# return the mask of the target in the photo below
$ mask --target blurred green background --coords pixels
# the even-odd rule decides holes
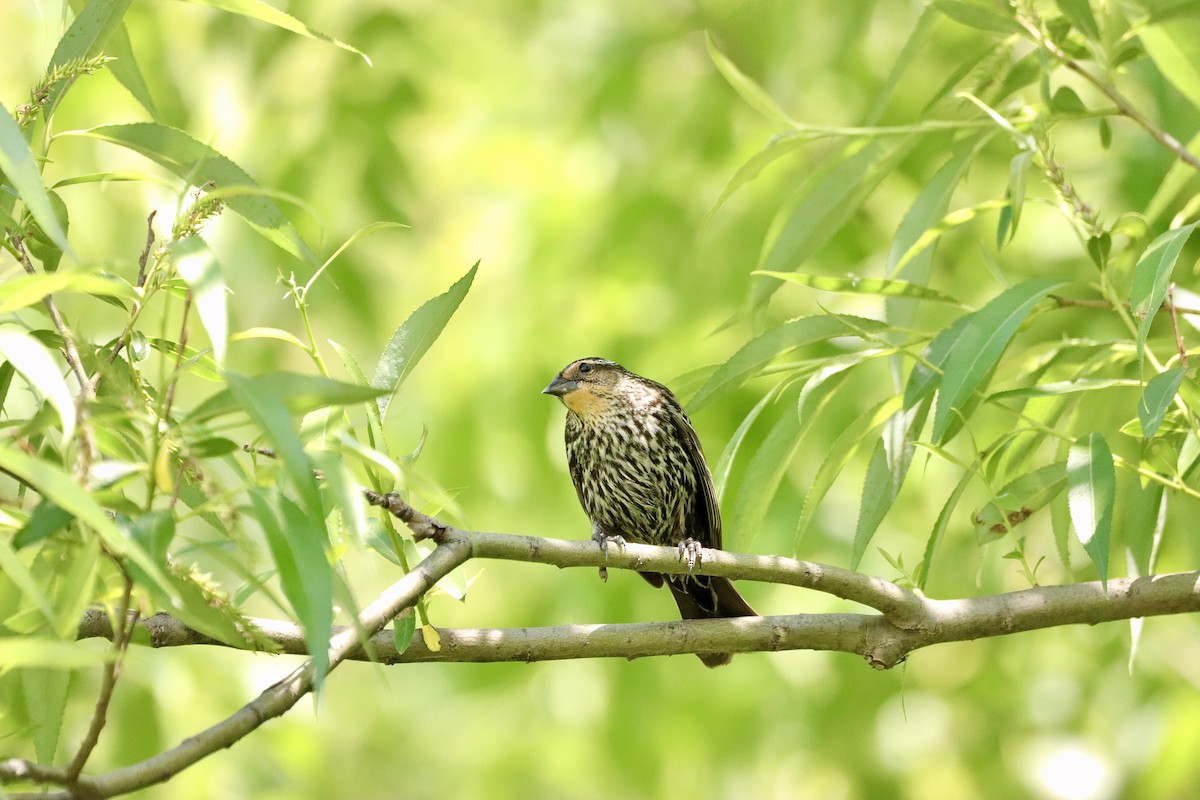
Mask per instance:
[[[309,298],[319,337],[338,341],[371,365],[398,323],[480,260],[479,276],[457,315],[395,401],[388,426],[393,452],[409,451],[429,432],[417,469],[455,498],[450,518],[470,528],[580,538],[589,531],[570,484],[561,445],[563,408],[537,393],[567,361],[599,354],[686,391],[699,385],[695,371],[727,359],[755,330],[750,318],[722,328],[743,306],[771,219],[839,143],[815,142],[708,214],[733,173],[779,129],[738,99],[707,56],[704,32],[796,118],[825,125],[862,123],[921,12],[916,3],[670,2],[287,3],[288,12],[368,53],[374,65],[338,48],[187,3],[135,3],[125,19],[161,119],[218,148],[268,187],[302,198],[307,208],[284,207],[322,260],[359,227],[377,220],[403,220],[412,230],[373,235],[340,257]],[[919,651],[901,668],[876,674],[854,656],[820,653],[748,654],[713,672],[693,658],[510,665],[343,666],[328,681],[321,697],[141,797],[202,798],[580,797],[1005,798],[1192,797],[1200,775],[1200,639],[1194,618],[1149,620],[1131,673],[1129,624],[1056,630]],[[118,766],[149,755],[222,718],[293,667],[294,660],[208,648],[156,652],[135,647],[118,691],[111,726],[92,765]],[[439,598],[431,611],[436,626],[487,627],[670,619],[672,600],[625,573],[602,585],[591,571],[478,562],[465,604]],[[903,161],[806,271],[880,276],[897,223],[945,155],[933,140]],[[74,246],[89,259],[127,271],[143,245],[149,208],[174,209],[177,185],[116,184],[65,191]],[[278,276],[312,273],[226,215],[209,231],[232,292],[232,328],[300,326]],[[1171,158],[1135,131],[1117,124],[1111,150],[1094,147],[1095,127],[1064,131],[1058,141],[1080,191],[1104,208],[1137,208],[1153,193]],[[63,10],[51,2],[0,0],[0,99],[11,110],[39,77],[62,30]],[[977,548],[965,503],[947,535],[929,594],[951,598],[1025,586],[1001,545]],[[934,88],[981,46],[980,34],[943,19],[882,115],[885,123],[914,122]],[[912,565],[956,476],[936,461],[919,465],[876,542]],[[840,427],[806,440],[761,531],[729,530],[728,549],[791,554],[800,497]],[[1077,242],[1053,208],[1032,206],[1004,265],[1022,277],[1086,272]],[[994,236],[991,222],[950,233],[938,254],[933,284],[976,302],[998,291],[979,253]],[[850,466],[796,554],[845,566],[865,465]],[[56,131],[146,118],[110,74],[95,75],[58,110]],[[79,138],[56,141],[46,181],[91,170],[153,169],[135,155]],[[712,460],[769,384],[751,382],[693,417]],[[745,585],[747,599],[767,614],[846,610],[846,603],[791,589]],[[997,138],[963,189],[962,203],[1002,196],[1012,147]],[[232,345],[230,366],[246,371],[310,367],[282,343],[256,341]],[[864,314],[865,306],[784,286],[766,316],[775,322],[827,305]],[[1198,121],[1152,82],[1133,95],[1185,138]],[[361,600],[397,577],[388,563],[372,556],[351,562]],[[93,676],[78,672],[67,740],[76,741],[90,714]],[[1187,566],[1193,544],[1185,539],[1164,554],[1163,569]],[[894,570],[872,548],[861,569],[892,578]],[[1073,136],[1089,142],[1084,161],[1071,161]],[[1055,552],[1048,536],[1029,545],[1035,556]],[[117,318],[92,321],[99,337]],[[863,410],[845,407],[843,425]]]

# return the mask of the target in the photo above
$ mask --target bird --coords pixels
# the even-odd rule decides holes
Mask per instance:
[[[591,357],[570,362],[541,392],[559,398],[566,407],[565,441],[570,473],[579,500],[592,525],[592,537],[606,553],[609,543],[622,546],[629,541],[661,546],[675,546],[688,563],[688,574],[638,573],[657,589],[667,585],[684,619],[740,617],[758,615],[725,578],[689,574],[705,547],[722,548],[722,524],[713,482],[698,436],[678,400],[665,385],[638,375],[605,358]],[[708,668],[730,663],[730,653],[698,653]]]

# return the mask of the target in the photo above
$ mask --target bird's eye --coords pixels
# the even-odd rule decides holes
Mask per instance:
[[[578,366],[578,371],[582,374],[590,373],[593,369],[593,366],[589,363],[583,363]]]

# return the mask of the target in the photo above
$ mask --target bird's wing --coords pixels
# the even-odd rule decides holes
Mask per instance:
[[[687,533],[708,548],[722,549],[722,527],[719,507],[711,473],[706,463],[699,438],[686,415],[677,403],[667,403],[672,419],[696,474],[697,499],[693,512],[692,529]]]

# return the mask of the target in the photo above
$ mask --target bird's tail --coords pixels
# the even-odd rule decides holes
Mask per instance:
[[[728,579],[710,576],[665,575],[668,586],[678,606],[683,619],[697,619],[757,616],[756,612],[739,594]],[[711,668],[728,664],[732,658],[731,653],[698,653],[698,657],[707,666]]]

